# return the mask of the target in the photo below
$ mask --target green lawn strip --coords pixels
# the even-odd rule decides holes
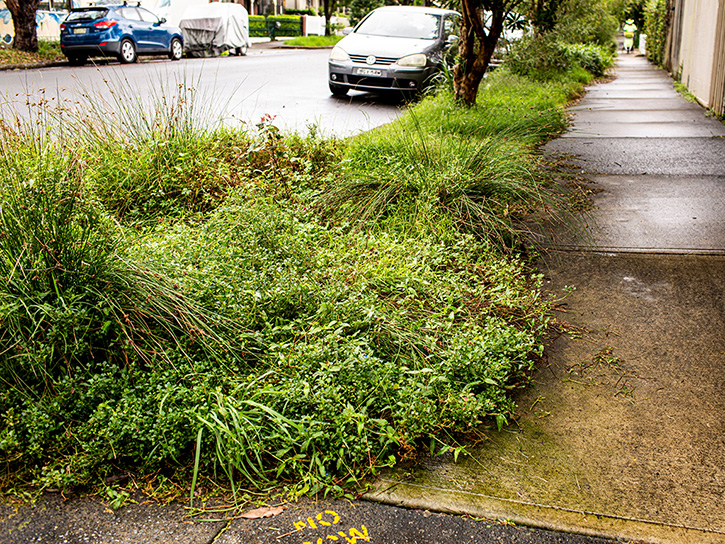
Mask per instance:
[[[310,47],[314,48],[321,47],[331,47],[338,43],[344,36],[330,35],[332,36],[311,36],[297,37],[290,39],[284,41],[285,45],[300,47]]]
[[[238,490],[283,486],[295,494],[325,490],[342,491],[344,486],[421,449],[446,452],[483,422],[506,423],[515,409],[508,392],[526,384],[547,330],[549,306],[540,296],[540,280],[512,250],[523,247],[521,216],[551,199],[539,180],[533,146],[565,126],[562,106],[577,88],[574,84],[538,84],[502,71],[485,84],[477,106],[467,111],[453,106],[449,92],[424,99],[399,121],[344,142],[283,135],[268,121],[255,132],[199,128],[183,111],[193,103],[192,96],[160,97],[155,120],[130,109],[105,123],[94,105],[86,116],[63,113],[63,130],[89,134],[72,150],[33,122],[2,130],[0,271],[5,279],[0,296],[0,376],[2,380],[0,445],[5,491],[107,485],[107,478],[132,473],[134,485],[158,494],[169,478],[188,483],[194,471],[206,491],[216,482]]]

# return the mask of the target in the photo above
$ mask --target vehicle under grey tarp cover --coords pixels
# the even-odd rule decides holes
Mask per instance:
[[[185,12],[183,17],[179,24],[184,38],[186,52],[190,56],[216,56],[225,51],[231,50],[239,54],[245,54],[249,44],[249,27],[247,10],[239,4],[219,3],[206,4],[190,6]]]

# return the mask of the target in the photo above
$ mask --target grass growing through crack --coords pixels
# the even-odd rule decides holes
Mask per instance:
[[[139,482],[152,473],[192,481],[195,493],[213,481],[231,486],[238,499],[251,490],[282,484],[292,494],[342,490],[350,484],[427,446],[447,452],[458,438],[490,418],[503,425],[515,409],[508,392],[525,384],[548,325],[548,305],[539,295],[540,281],[512,251],[525,238],[524,213],[535,207],[555,207],[558,202],[541,184],[531,146],[564,121],[555,106],[568,95],[565,89],[525,87],[530,98],[511,105],[510,121],[525,107],[532,115],[513,127],[490,113],[514,95],[503,72],[479,107],[455,116],[447,95],[427,99],[397,123],[344,143],[280,134],[267,117],[253,130],[200,125],[193,90],[184,86],[147,106],[127,98],[99,99],[87,91],[83,109],[64,110],[52,126],[19,123],[4,126],[2,141],[2,270],[0,355],[2,363],[0,454],[6,482],[28,481],[41,490],[129,480]],[[63,146],[55,131],[84,134],[74,149]]]

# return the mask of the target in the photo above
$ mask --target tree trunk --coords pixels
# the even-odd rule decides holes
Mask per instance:
[[[459,43],[459,52],[460,60],[454,70],[454,93],[456,101],[470,107],[475,104],[480,83],[488,67],[503,29],[503,22],[506,15],[506,8],[502,5],[491,10],[490,25],[488,29],[484,28],[482,17],[484,12],[475,0],[462,0],[462,16]]]
[[[334,9],[336,2],[335,0],[323,0],[323,8],[325,20],[325,36],[328,36],[332,34],[331,29],[331,19]]]
[[[39,4],[39,0],[7,0],[6,5],[11,14],[13,21],[15,35],[13,44],[13,48],[23,51],[30,52],[38,52],[38,44],[36,18],[36,14]]]

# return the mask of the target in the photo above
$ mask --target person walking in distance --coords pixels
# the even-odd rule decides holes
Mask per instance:
[[[631,52],[633,48],[635,32],[638,31],[633,19],[627,19],[623,27],[624,35],[624,49],[627,53]]]

